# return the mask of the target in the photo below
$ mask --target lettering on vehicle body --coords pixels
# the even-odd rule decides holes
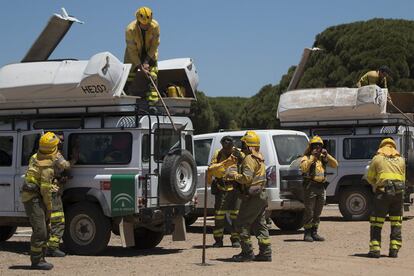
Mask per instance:
[[[91,85],[81,86],[81,88],[84,94],[97,94],[108,93],[108,90],[106,86],[102,84],[100,85]]]

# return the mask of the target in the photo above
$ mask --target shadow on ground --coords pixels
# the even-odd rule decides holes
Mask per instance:
[[[0,251],[10,252],[20,254],[28,255],[28,251],[30,250],[30,242],[24,241],[7,241],[5,242],[1,242],[0,245]]]
[[[348,256],[355,257],[367,258],[371,259],[368,255],[367,253],[356,253]],[[381,257],[388,257],[387,255],[381,254]]]

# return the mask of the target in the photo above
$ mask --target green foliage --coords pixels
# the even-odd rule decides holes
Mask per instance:
[[[223,129],[224,130],[236,130],[240,129],[240,116],[241,108],[246,102],[249,98],[235,97],[210,97],[209,100],[213,110],[215,119],[218,123],[217,130]]]
[[[193,126],[195,130],[194,133],[197,134],[212,132],[215,130],[217,123],[215,120],[213,111],[210,104],[208,99],[202,91],[196,91],[197,101],[192,103],[191,110],[191,119],[193,123]]]

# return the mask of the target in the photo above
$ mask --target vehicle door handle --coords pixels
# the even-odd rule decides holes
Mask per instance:
[[[9,183],[0,183],[0,186],[11,186],[11,184]]]

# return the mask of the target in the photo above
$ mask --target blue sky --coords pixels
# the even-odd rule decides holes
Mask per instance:
[[[110,51],[122,61],[125,47],[124,29],[127,24],[134,19],[135,10],[144,4],[153,9],[155,18],[161,25],[161,44],[159,50],[160,60],[181,57],[192,57],[198,69],[200,80],[199,89],[209,96],[251,96],[257,93],[261,87],[267,84],[277,84],[284,73],[299,61],[303,48],[312,46],[315,36],[329,26],[376,18],[393,18],[414,20],[414,0],[341,1],[315,0],[311,1],[299,0],[294,1],[258,0],[254,1],[234,0],[170,0],[148,1],[119,0],[115,1],[93,0],[24,0],[2,0],[0,12],[0,65],[19,62],[43,28],[51,15],[64,6],[70,14],[85,22],[83,25],[75,24],[50,58],[68,58],[87,59],[97,52]]]

